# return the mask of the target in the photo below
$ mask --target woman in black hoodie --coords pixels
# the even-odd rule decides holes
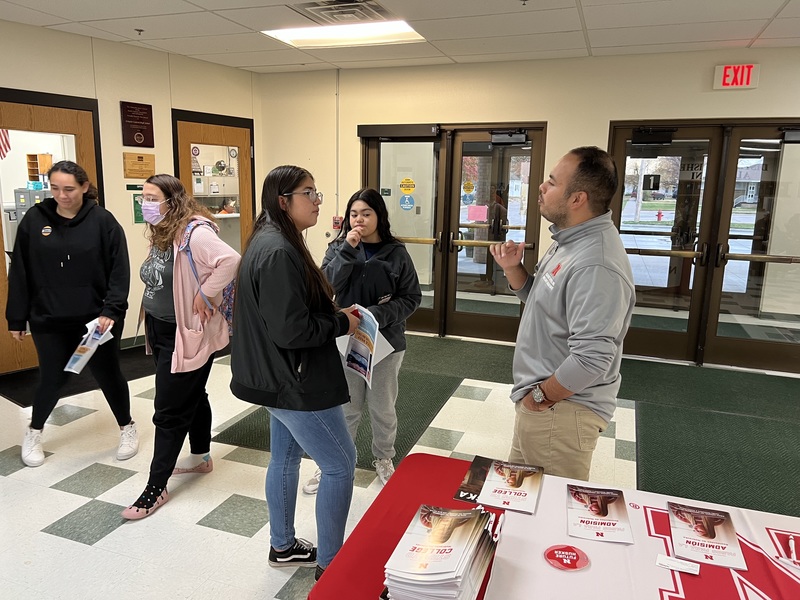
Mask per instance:
[[[47,419],[59,400],[59,393],[69,375],[64,368],[87,330],[86,324],[97,319],[100,334],[111,328],[113,338],[99,346],[89,362],[89,367],[109,403],[121,431],[117,460],[132,458],[138,450],[138,434],[130,413],[130,397],[128,384],[119,367],[119,353],[130,282],[130,269],[124,232],[112,214],[97,204],[98,191],[89,181],[86,171],[74,162],[60,161],[53,165],[48,174],[52,196],[30,208],[19,225],[10,267],[6,317],[12,338],[22,342],[28,325],[38,354],[40,379],[34,398],[32,419],[23,439],[21,457],[26,466],[36,467],[43,463],[42,430]]]

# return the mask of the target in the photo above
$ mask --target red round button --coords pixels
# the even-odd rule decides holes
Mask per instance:
[[[561,570],[574,571],[583,569],[589,566],[590,562],[588,557],[585,552],[576,547],[567,545],[556,545],[548,548],[544,553],[544,557],[550,565]]]

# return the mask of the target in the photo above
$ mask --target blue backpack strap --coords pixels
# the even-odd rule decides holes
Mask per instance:
[[[197,219],[190,222],[187,226],[183,234],[181,242],[178,247],[179,251],[185,251],[189,260],[189,263],[198,285],[199,292],[208,308],[213,311],[214,307],[202,290],[201,284],[192,255],[189,243],[192,232],[197,225],[208,225],[217,232],[213,225],[207,221],[199,219]]]

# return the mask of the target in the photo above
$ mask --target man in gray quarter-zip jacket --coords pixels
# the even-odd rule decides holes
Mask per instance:
[[[621,380],[622,343],[629,326],[635,301],[635,291],[630,264],[618,232],[611,219],[610,203],[618,184],[617,169],[608,153],[595,147],[580,147],[572,150],[562,158],[539,188],[538,204],[542,216],[552,223],[550,230],[554,241],[531,276],[522,264],[524,245],[509,241],[494,245],[490,250],[497,263],[504,271],[510,287],[525,304],[518,331],[513,362],[514,385],[511,396],[516,412],[510,461],[542,466],[545,473],[584,480],[588,480],[592,456],[598,438],[612,417]]]

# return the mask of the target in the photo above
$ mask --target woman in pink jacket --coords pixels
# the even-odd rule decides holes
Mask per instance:
[[[236,275],[240,259],[239,254],[220,239],[211,213],[189,196],[180,180],[170,175],[161,174],[150,177],[143,186],[142,213],[148,224],[148,234],[151,244],[149,255],[141,267],[140,276],[145,285],[143,302],[147,351],[153,354],[156,367],[156,386],[154,423],[156,427],[154,453],[147,486],[138,499],[121,513],[125,519],[140,519],[150,515],[168,500],[167,481],[172,474],[210,472],[214,466],[210,457],[211,413],[206,387],[215,353],[229,344],[228,323],[217,308],[222,298],[222,291]],[[192,455],[182,464],[175,465],[188,432]]]

